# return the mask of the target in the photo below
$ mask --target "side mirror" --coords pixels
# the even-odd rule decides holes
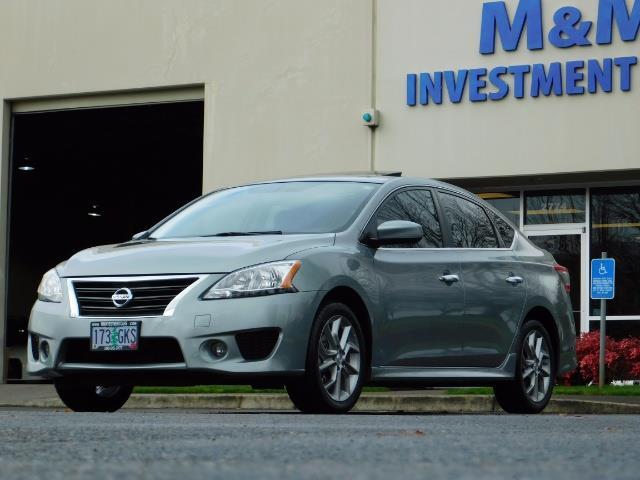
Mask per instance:
[[[423,231],[421,226],[416,223],[408,221],[388,221],[378,226],[377,231],[376,238],[370,238],[367,243],[373,246],[380,246],[401,243],[418,243],[423,237]]]
[[[136,234],[132,236],[132,240],[137,240],[145,238],[148,233],[148,231],[144,231],[142,232],[136,233]]]

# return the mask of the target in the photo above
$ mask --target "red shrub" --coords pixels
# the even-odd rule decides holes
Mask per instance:
[[[628,338],[618,341],[607,336],[606,341],[605,368],[607,380],[635,380],[640,378],[640,338]],[[576,349],[578,362],[577,369],[563,376],[564,384],[598,383],[599,371],[599,331],[593,331],[582,335],[577,341]]]

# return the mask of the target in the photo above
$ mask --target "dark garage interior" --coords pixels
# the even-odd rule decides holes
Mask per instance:
[[[148,228],[179,207],[200,195],[202,191],[202,157],[204,105],[201,101],[116,107],[66,110],[17,114],[13,115],[10,193],[7,323],[7,347],[26,347],[28,318],[31,307],[36,298],[36,289],[43,273],[78,251],[91,246],[121,242]],[[20,378],[22,366],[16,358],[9,358],[9,379]]]

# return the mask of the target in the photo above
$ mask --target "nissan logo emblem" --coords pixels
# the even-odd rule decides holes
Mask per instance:
[[[132,291],[128,288],[121,288],[116,291],[112,294],[111,299],[113,303],[117,308],[121,308],[125,306],[130,303],[133,299],[133,295]]]

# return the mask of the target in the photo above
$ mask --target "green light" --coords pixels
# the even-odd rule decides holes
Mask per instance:
[[[372,121],[373,118],[371,114],[369,113],[364,113],[362,117],[363,120],[368,123]]]

